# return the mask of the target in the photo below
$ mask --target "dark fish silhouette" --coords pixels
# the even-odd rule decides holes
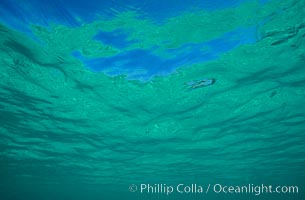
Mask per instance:
[[[204,78],[204,79],[188,82],[187,84],[189,87],[189,89],[195,89],[208,86],[213,85],[216,81],[217,80],[213,79]]]

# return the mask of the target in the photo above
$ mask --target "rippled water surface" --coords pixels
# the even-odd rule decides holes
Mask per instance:
[[[34,1],[2,0],[0,4],[0,200],[34,200],[73,199],[77,200],[134,199],[303,199],[305,180],[305,66],[305,0],[236,1],[140,1]],[[249,185],[298,186],[298,193],[241,194],[217,193],[213,189],[216,184],[238,186]],[[197,191],[180,193],[176,191],[169,195],[155,188],[170,186],[176,187],[179,183],[190,187],[196,183]],[[140,192],[141,184],[150,184],[156,190]],[[204,192],[198,192],[198,186],[203,186]],[[137,186],[138,190],[130,193]]]

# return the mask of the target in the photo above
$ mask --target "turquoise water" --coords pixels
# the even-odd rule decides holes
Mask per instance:
[[[37,6],[39,2],[23,3],[6,0],[1,2],[0,51],[0,200],[34,200],[73,199],[77,200],[130,199],[280,199],[304,199],[305,170],[305,101],[305,1],[230,1],[218,7],[219,2],[196,5],[197,1],[188,6],[179,1],[175,4],[169,1],[158,13],[157,5],[152,2],[145,4],[120,4],[108,10],[107,5],[90,3],[83,9],[104,9],[105,15],[90,15],[79,11],[83,2],[78,0],[68,11],[62,6],[70,2],[45,3],[50,7]],[[25,15],[30,10],[32,14]]]

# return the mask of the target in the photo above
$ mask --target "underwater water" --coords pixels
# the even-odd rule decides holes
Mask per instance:
[[[1,0],[0,5],[0,200],[38,200],[71,199],[77,200],[148,199],[209,199],[213,200],[224,199],[305,199],[305,4],[305,0],[220,1],[176,0],[158,1],[148,0],[144,1],[128,0],[122,1],[16,0]]]

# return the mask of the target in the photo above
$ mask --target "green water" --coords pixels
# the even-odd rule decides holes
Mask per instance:
[[[86,199],[90,200],[111,199],[298,199],[304,199],[305,168],[305,100],[305,1],[273,1],[263,6],[254,2],[221,11],[185,13],[169,20],[164,25],[157,25],[148,19],[141,19],[133,12],[122,13],[112,20],[101,20],[75,29],[54,24],[48,29],[33,24],[32,31],[41,42],[34,41],[24,34],[14,31],[3,25],[0,26],[0,180],[0,198],[4,200],[32,199],[36,200],[65,199]],[[148,48],[163,41],[169,41],[162,48],[175,48],[187,42],[201,42],[216,38],[228,31],[243,25],[253,25],[267,17],[271,18],[259,28],[258,42],[250,45],[243,45],[223,55],[215,61],[183,67],[169,76],[155,78],[148,82],[126,80],[123,76],[112,77],[89,71],[76,59],[69,54],[77,49],[89,57],[116,55],[119,50],[90,39],[101,29],[109,31],[122,27],[131,30],[130,40],[135,39],[139,41],[132,48]],[[212,189],[215,184],[230,185],[247,185],[298,186],[298,194],[216,194]],[[195,184],[204,186],[204,193],[190,194],[176,192],[169,195],[163,193],[129,192],[129,185],[156,184],[175,186],[181,183],[187,185]],[[210,76],[217,80],[215,85],[194,90],[187,90],[185,82]],[[205,193],[207,185],[211,184],[211,191]]]

